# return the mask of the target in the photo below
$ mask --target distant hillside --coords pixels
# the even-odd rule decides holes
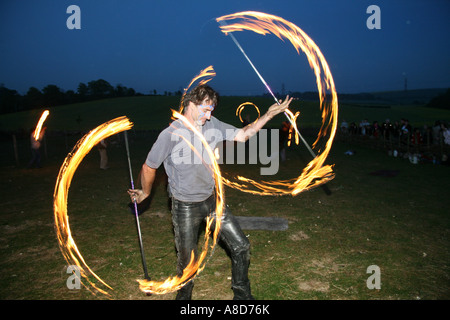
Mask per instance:
[[[443,94],[441,94],[437,96],[430,100],[430,101],[426,106],[426,107],[435,108],[445,109],[450,110],[450,88]]]
[[[426,104],[433,98],[446,92],[447,89],[443,88],[436,88],[434,89],[423,89],[402,91],[398,91],[378,92],[373,93],[376,98],[395,104],[412,104],[421,105]]]
[[[402,91],[367,92],[355,93],[351,93],[337,92],[339,101],[340,103],[366,105],[425,105],[431,101],[434,98],[445,93],[447,89],[443,88],[435,88],[431,89],[422,89]],[[291,95],[303,101],[318,101],[318,92],[290,92]]]
[[[107,121],[120,116],[126,116],[134,123],[133,130],[159,130],[165,128],[171,120],[171,109],[178,110],[180,96],[134,96],[104,99],[58,106],[48,107],[50,114],[45,124],[51,131],[75,131],[86,132]],[[348,94],[339,94],[339,118],[358,123],[363,119],[383,121],[387,118],[394,119],[408,118],[415,125],[420,126],[426,123],[431,124],[438,120],[450,121],[450,113],[446,109],[426,108],[424,103],[415,105],[407,101],[427,101],[446,91],[442,89],[431,90],[413,90],[406,92],[391,92]],[[257,105],[262,115],[273,103],[273,99],[269,97],[248,97],[222,96],[220,102],[220,106],[214,110],[214,115],[218,118],[237,127],[241,127],[240,119],[236,115],[236,108],[243,103],[249,101]],[[44,108],[0,114],[0,132],[25,131],[27,138],[30,130],[34,128]],[[316,97],[318,93],[311,93],[309,102],[307,93],[291,103],[291,111],[301,111],[298,121],[299,126],[303,128],[315,128],[320,126],[321,120],[321,111]],[[278,128],[285,119],[284,115],[280,114],[269,122],[268,127]],[[252,121],[258,116],[254,107],[247,107],[242,114],[244,118],[247,114]]]

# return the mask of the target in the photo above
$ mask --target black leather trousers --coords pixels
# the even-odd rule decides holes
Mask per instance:
[[[201,224],[210,214],[215,212],[215,196],[213,195],[204,201],[200,202],[182,202],[172,197],[172,217],[175,236],[175,242],[178,256],[177,271],[178,275],[181,275],[183,270],[188,264],[190,260],[192,250],[197,258],[197,250],[199,233]],[[231,256],[232,266],[232,287],[234,294],[234,299],[253,299],[250,288],[250,283],[248,277],[248,271],[250,260],[250,243],[242,231],[235,217],[231,213],[227,205],[221,217],[221,228],[219,236]],[[191,299],[192,290],[194,285],[193,279],[178,291],[177,299]]]

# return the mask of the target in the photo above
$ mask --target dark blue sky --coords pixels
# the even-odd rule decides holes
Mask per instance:
[[[80,82],[104,79],[114,86],[120,84],[146,94],[155,89],[159,92],[181,90],[203,68],[213,65],[218,75],[210,84],[222,94],[259,94],[265,92],[264,87],[230,38],[221,33],[215,17],[247,10],[260,11],[279,16],[297,25],[315,41],[328,61],[338,92],[345,93],[393,90],[403,90],[405,76],[408,81],[408,89],[438,88],[450,87],[450,44],[448,40],[450,28],[450,0],[330,0],[214,1],[134,0],[130,1],[44,0],[23,1],[1,0],[0,5],[0,84],[25,94],[31,85],[41,90],[46,84],[54,84],[64,90],[76,90]],[[280,91],[283,83],[286,91],[316,91],[315,80],[304,55],[298,55],[290,44],[281,41],[273,35],[262,36],[247,31],[234,33],[247,53],[274,91]],[[381,11],[381,30],[370,30],[366,27],[367,7],[373,4],[379,6]],[[67,7],[74,4],[81,8],[81,30],[70,30],[66,27]]]

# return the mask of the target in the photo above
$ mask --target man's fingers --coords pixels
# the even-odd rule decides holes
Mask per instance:
[[[283,104],[282,103],[283,107],[284,110],[288,108],[293,99],[294,98],[289,98],[289,96],[287,96],[287,97]]]
[[[130,196],[131,200],[134,202],[136,202],[138,200],[139,196],[139,190],[130,189],[127,191]],[[138,202],[139,204],[139,201]]]

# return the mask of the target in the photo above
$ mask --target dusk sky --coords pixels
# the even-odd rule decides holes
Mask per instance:
[[[48,84],[55,84],[63,90],[76,90],[80,82],[87,83],[92,80],[104,79],[114,86],[120,84],[144,93],[182,90],[200,70],[212,64],[218,75],[209,83],[223,95],[252,95],[266,92],[265,88],[230,38],[221,32],[215,18],[228,14],[250,10],[263,12],[279,16],[295,24],[310,36],[321,50],[331,69],[338,93],[346,93],[403,90],[406,77],[409,89],[436,88],[450,88],[450,0],[327,0],[215,1],[135,0],[131,1],[43,0],[24,1],[2,0],[0,4],[0,84],[24,94],[33,86],[41,90]],[[290,43],[282,41],[272,35],[262,36],[249,31],[233,33],[274,91],[281,91],[283,84],[286,91],[317,91],[315,79],[304,54],[298,55]],[[81,29],[68,29],[65,22],[71,14],[65,12],[70,5],[78,5],[81,11]],[[380,7],[380,29],[369,29],[365,23],[371,15],[365,12],[371,4]]]

